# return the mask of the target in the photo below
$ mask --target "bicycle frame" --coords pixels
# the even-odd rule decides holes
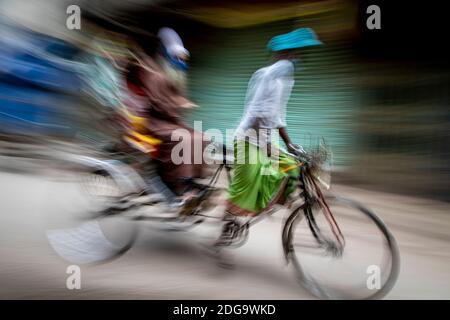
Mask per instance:
[[[286,221],[284,229],[289,228],[302,209],[308,221],[308,225],[313,235],[319,244],[325,245],[330,242],[321,232],[316,222],[311,208],[317,203],[322,208],[326,218],[341,248],[345,243],[344,238],[328,206],[320,189],[309,170],[307,163],[298,159],[298,165],[300,169],[299,183],[300,191],[299,196],[303,198],[303,204],[294,209]],[[203,189],[202,200],[207,199],[210,194],[216,189],[214,187],[217,182],[224,167],[227,175],[228,184],[231,182],[231,165],[227,163],[225,157],[206,185],[198,184],[201,189]],[[273,206],[271,205],[252,218],[240,227],[246,229],[270,216],[274,213]],[[181,219],[179,217],[155,218],[157,217],[134,217],[135,220],[145,220],[174,221]],[[118,213],[146,205],[152,205],[155,203],[142,203],[115,211],[113,208],[112,212]],[[201,204],[189,215],[192,216],[212,218],[218,218],[201,214]],[[282,182],[282,186],[277,194],[285,191],[287,179],[292,179],[288,178]],[[308,187],[312,188],[317,196],[310,195]],[[196,225],[202,221],[194,221],[192,225]],[[290,248],[284,248],[286,254]]]
[[[321,190],[310,173],[306,165],[301,167],[300,182],[300,195],[304,200],[303,204],[294,209],[287,219],[284,226],[282,234],[283,251],[287,262],[289,261],[288,256],[292,250],[289,246],[290,241],[286,238],[289,237],[295,220],[299,217],[300,212],[302,210],[307,220],[308,226],[312,233],[318,244],[333,252],[336,255],[341,255],[345,244],[345,239],[329,207]],[[319,205],[331,229],[334,236],[338,243],[337,247],[334,241],[327,239],[327,237],[323,235],[317,223],[313,213],[313,205]],[[315,198],[307,191],[308,185],[313,188],[317,195]]]

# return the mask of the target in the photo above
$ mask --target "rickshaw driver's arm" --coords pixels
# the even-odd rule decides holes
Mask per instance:
[[[293,144],[287,132],[286,127],[280,127],[279,129],[278,127],[279,133],[280,135],[287,148],[287,151],[294,154],[297,154],[299,150],[303,150],[302,149],[299,145]],[[272,156],[272,145],[269,141],[269,143],[267,143],[267,156],[270,157]]]
[[[293,144],[287,132],[286,127],[282,127],[280,128],[279,129],[279,133],[287,148],[289,152],[296,154],[300,148],[298,145]]]

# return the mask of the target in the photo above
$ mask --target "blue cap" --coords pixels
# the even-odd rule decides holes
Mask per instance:
[[[274,51],[278,51],[305,47],[321,45],[323,44],[318,38],[314,31],[310,28],[300,28],[291,32],[273,37],[269,42],[267,46],[269,50]]]

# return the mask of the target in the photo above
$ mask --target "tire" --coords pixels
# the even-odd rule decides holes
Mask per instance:
[[[346,241],[341,257],[337,257],[330,254],[321,246],[316,242],[317,247],[304,245],[306,250],[302,251],[302,244],[296,244],[300,237],[316,239],[312,236],[305,236],[305,229],[312,235],[306,216],[309,208],[303,205],[295,209],[286,221],[283,229],[282,240],[286,258],[294,267],[299,284],[315,296],[322,299],[379,299],[388,294],[395,284],[398,277],[400,265],[400,256],[398,246],[394,237],[381,219],[372,211],[355,201],[335,196],[327,197],[327,202],[339,226]],[[345,219],[350,219],[348,231],[355,234],[348,238],[355,243],[354,248],[363,243],[368,245],[366,250],[353,253],[357,260],[363,258],[370,253],[380,250],[382,263],[378,265],[369,265],[365,271],[366,282],[355,284],[351,286],[346,284],[344,279],[342,285],[338,284],[340,277],[332,274],[338,269],[330,266],[330,280],[327,285],[319,275],[322,270],[315,270],[326,266],[317,260],[322,259],[328,261],[343,261],[348,257],[346,253],[349,243],[347,236]],[[369,279],[373,279],[368,269],[378,272],[380,278],[373,288],[369,284]],[[355,212],[360,217],[352,218],[343,214],[339,216],[341,212],[340,206]],[[364,219],[371,227],[372,231],[358,238],[364,229],[360,225]],[[352,277],[342,277],[350,280],[353,276],[352,265],[343,270],[343,274],[352,274]],[[321,209],[316,208],[314,215],[318,220]],[[381,244],[372,244],[376,236]],[[334,245],[338,245],[338,241],[334,239]],[[325,223],[319,226],[324,230]],[[329,241],[334,237],[327,237]],[[358,265],[365,265],[358,261]],[[372,267],[379,267],[378,271]],[[359,228],[353,228],[359,224]]]
[[[96,166],[87,166],[73,178],[56,188],[64,189],[64,196],[55,201],[56,211],[59,216],[57,225],[53,224],[56,219],[52,219],[52,226],[47,228],[47,237],[51,246],[64,259],[77,264],[96,264],[106,262],[119,257],[128,251],[136,241],[138,234],[138,223],[126,217],[127,211],[117,214],[99,214],[113,203],[128,193],[131,189],[122,187],[129,185],[120,180],[120,169],[115,170],[114,177],[106,167]],[[106,186],[116,190],[116,194],[108,194],[103,196],[94,192]]]

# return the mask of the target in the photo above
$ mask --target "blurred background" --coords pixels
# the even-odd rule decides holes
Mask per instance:
[[[301,71],[296,73],[296,81],[288,106],[288,130],[296,143],[308,145],[308,134],[323,136],[332,148],[334,159],[334,178],[343,188],[373,204],[396,203],[388,211],[405,213],[404,217],[383,217],[400,225],[409,218],[414,221],[405,232],[410,235],[423,224],[420,216],[429,212],[426,239],[436,237],[443,243],[429,245],[448,253],[450,162],[450,100],[449,93],[450,75],[444,11],[428,1],[413,5],[405,1],[327,0],[284,1],[266,0],[197,0],[88,0],[0,0],[0,165],[3,169],[0,188],[3,214],[17,213],[16,200],[25,197],[27,183],[24,175],[54,169],[62,164],[55,155],[101,148],[117,139],[116,127],[109,120],[116,102],[117,78],[120,74],[110,58],[120,61],[130,55],[127,46],[131,37],[143,39],[151,46],[156,46],[155,34],[163,26],[173,27],[179,34],[190,53],[188,77],[188,95],[199,107],[186,114],[188,121],[203,120],[203,128],[232,129],[237,125],[243,111],[247,83],[254,71],[268,63],[270,56],[265,47],[271,37],[301,27],[312,27],[325,45],[301,56]],[[67,7],[74,4],[81,7],[81,30],[70,30],[66,27]],[[368,30],[366,7],[377,3],[381,9],[381,30]],[[447,285],[439,292],[432,289],[445,278],[440,278],[428,286],[430,297],[450,297]],[[447,254],[434,266],[442,276],[449,262]],[[12,289],[12,283],[1,297],[25,297]],[[393,297],[408,297],[409,282],[404,279],[404,288]],[[404,246],[424,239],[411,240],[407,235],[399,238]],[[37,192],[40,187],[33,187],[35,201],[44,202]],[[259,297],[256,290],[247,292],[248,297]],[[398,203],[409,203],[411,207],[397,208]],[[11,270],[15,258],[8,258]],[[6,259],[9,248],[2,251]]]
[[[10,1],[2,0],[2,17],[1,116],[1,131],[6,139],[41,134],[72,141],[85,130],[92,130],[98,126],[98,119],[104,110],[97,99],[91,99],[86,92],[108,83],[93,77],[91,65],[107,70],[112,66],[91,48],[94,44],[110,54],[126,55],[126,37],[135,36],[155,42],[154,36],[160,27],[167,25],[177,30],[191,53],[189,76],[189,95],[201,107],[186,115],[192,120],[202,120],[204,128],[235,128],[242,114],[247,82],[254,71],[270,61],[265,45],[272,36],[300,27],[313,27],[326,45],[302,56],[301,71],[296,73],[296,84],[289,103],[288,124],[291,135],[299,144],[308,144],[303,140],[308,134],[324,136],[333,149],[335,169],[343,179],[402,193],[416,193],[448,200],[449,171],[449,104],[448,87],[449,81],[448,52],[441,34],[439,11],[431,6],[406,7],[382,2],[382,30],[369,30],[366,25],[368,1],[144,1]],[[67,5],[77,3],[82,10],[82,30],[68,30],[65,26]]]

